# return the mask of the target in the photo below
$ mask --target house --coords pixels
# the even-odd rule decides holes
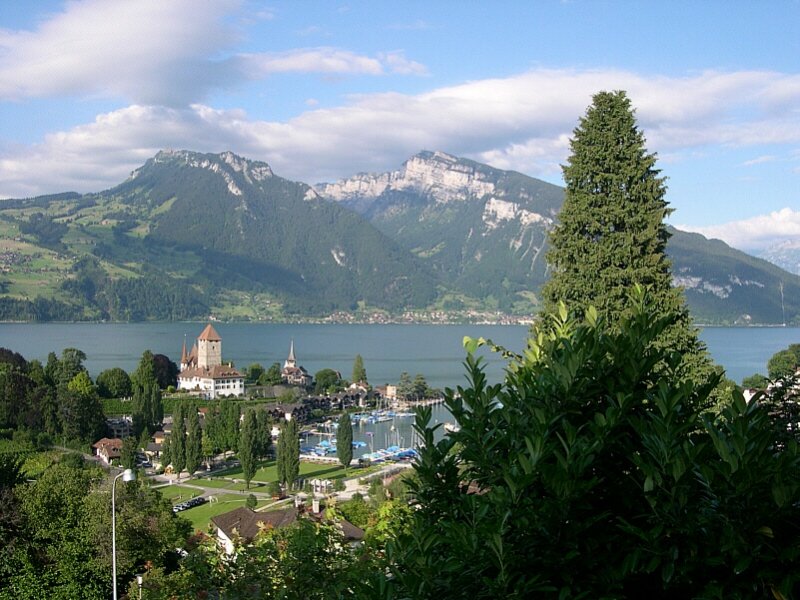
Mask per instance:
[[[185,390],[208,399],[214,399],[225,396],[240,396],[244,394],[244,375],[240,373],[230,365],[222,364],[221,337],[209,323],[198,337],[196,342],[188,354],[186,350],[186,344],[184,340],[180,365],[181,370],[178,376],[178,390]]]
[[[211,518],[211,522],[217,528],[217,538],[220,545],[229,556],[235,552],[235,541],[239,540],[248,543],[254,539],[260,531],[271,528],[281,528],[292,524],[300,518],[311,518],[321,521],[325,520],[324,513],[319,510],[319,506],[316,502],[314,506],[315,511],[307,511],[301,506],[266,512],[257,512],[247,507],[241,507]],[[364,531],[343,519],[337,522],[346,540],[353,542],[360,541],[364,536]]]
[[[313,378],[302,366],[298,366],[295,354],[293,341],[292,339],[290,346],[289,354],[284,364],[281,374],[282,381],[290,385],[294,385],[304,387],[308,387],[312,384]]]
[[[122,440],[118,438],[113,439],[104,437],[92,445],[96,455],[107,464],[111,464],[112,460],[121,458]]]

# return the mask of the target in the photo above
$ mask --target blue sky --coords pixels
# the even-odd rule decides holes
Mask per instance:
[[[311,183],[335,180],[362,171],[394,170],[419,149],[440,150],[559,183],[571,133],[595,92],[605,89],[627,89],[648,142],[668,180],[673,224],[723,238],[736,247],[755,250],[784,239],[800,240],[800,1],[653,2],[551,1],[256,2],[243,0],[37,1],[0,0],[0,199],[64,191],[97,191],[113,186],[163,147],[211,152],[227,150],[268,162],[278,175]]]

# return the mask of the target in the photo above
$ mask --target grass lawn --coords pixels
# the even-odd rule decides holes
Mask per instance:
[[[211,518],[215,516],[235,509],[245,505],[248,496],[231,494],[216,495],[217,501],[210,503],[206,503],[182,512],[178,513],[178,515],[189,520],[195,530],[206,531]],[[259,501],[256,507],[261,507],[269,501]]]
[[[300,477],[307,478],[338,479],[345,477],[345,469],[337,463],[321,464],[302,461],[300,464]],[[260,482],[269,482],[277,480],[277,470],[276,461],[267,461],[259,468],[253,478],[253,481]],[[243,475],[241,468],[236,468],[221,472],[224,477],[241,479]],[[370,471],[366,469],[356,469],[350,468],[347,474],[349,476],[362,476]]]
[[[205,487],[214,488],[218,488],[224,490],[228,490],[247,491],[248,489],[245,483],[241,482],[237,482],[227,479],[195,479],[196,483]],[[261,482],[251,481],[250,490],[262,491],[262,492],[266,491],[266,483]]]
[[[159,490],[163,497],[169,499],[172,504],[198,496],[203,492],[197,489],[192,488],[179,485],[171,484],[171,485],[155,488]]]

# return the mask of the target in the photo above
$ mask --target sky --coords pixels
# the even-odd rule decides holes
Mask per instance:
[[[94,192],[115,186],[157,152],[166,148],[211,152],[232,151],[250,159],[266,161],[279,176],[312,184],[344,178],[356,173],[394,171],[419,150],[439,150],[562,185],[561,165],[568,159],[570,135],[598,90],[625,90],[636,109],[637,120],[667,182],[672,225],[723,239],[736,248],[757,252],[780,241],[800,241],[800,0],[747,1],[449,0],[363,1],[148,0],[0,1],[0,198],[15,198],[67,191]]]

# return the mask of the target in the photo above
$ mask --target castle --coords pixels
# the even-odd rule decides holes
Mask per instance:
[[[178,390],[183,390],[195,393],[205,398],[212,399],[227,396],[240,396],[244,394],[244,376],[230,365],[222,364],[221,337],[209,323],[198,337],[190,352],[187,354],[185,341],[184,341],[178,377]]]

